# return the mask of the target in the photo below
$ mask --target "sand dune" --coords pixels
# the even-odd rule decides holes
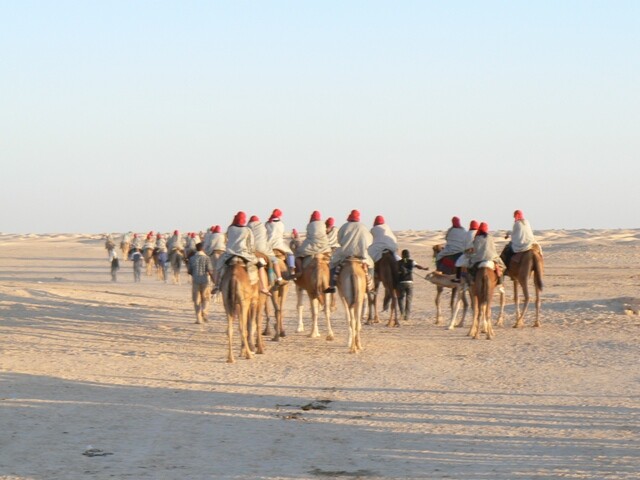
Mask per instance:
[[[413,317],[400,328],[390,329],[382,323],[364,328],[364,353],[347,354],[345,317],[341,306],[332,318],[337,340],[311,339],[295,330],[295,295],[290,291],[285,312],[287,335],[281,342],[267,342],[267,354],[231,365],[225,363],[226,334],[221,305],[214,306],[210,323],[195,326],[188,282],[172,286],[147,277],[135,285],[130,262],[124,262],[117,284],[109,281],[109,268],[101,234],[0,235],[0,479],[147,478],[151,479],[266,478],[398,478],[523,479],[535,478],[636,479],[640,470],[640,368],[638,364],[640,317],[632,307],[640,304],[640,230],[552,230],[536,232],[546,257],[546,289],[543,295],[542,328],[532,329],[532,310],[525,329],[513,329],[514,307],[509,301],[507,327],[498,329],[495,341],[470,340],[466,328],[449,331],[435,325],[434,286],[416,277]],[[431,246],[442,241],[444,232],[397,231],[401,248],[409,248],[418,264],[431,265]],[[305,322],[308,334],[310,317],[305,303]]]

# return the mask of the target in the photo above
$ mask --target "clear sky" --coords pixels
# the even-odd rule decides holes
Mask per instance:
[[[214,224],[228,225],[238,209],[266,219],[274,207],[283,210],[285,227],[303,230],[313,209],[342,223],[351,209],[359,209],[366,224],[381,213],[393,230],[446,230],[453,215],[487,221],[492,229],[510,228],[514,208],[522,209],[534,228],[639,228],[640,174],[640,1],[596,1],[265,1],[19,1],[0,1],[0,232],[13,233],[199,230]]]

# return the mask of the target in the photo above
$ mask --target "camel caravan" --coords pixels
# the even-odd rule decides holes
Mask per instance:
[[[294,286],[297,297],[297,333],[304,332],[304,293],[308,297],[311,315],[309,338],[320,337],[319,316],[323,314],[326,341],[335,340],[330,317],[336,310],[336,293],[344,307],[348,328],[348,351],[355,354],[363,349],[362,324],[371,325],[379,323],[378,292],[382,284],[382,312],[389,312],[387,327],[398,327],[410,317],[413,292],[413,271],[431,269],[416,263],[405,248],[399,255],[398,240],[381,215],[376,216],[371,230],[361,222],[359,210],[352,210],[343,226],[336,228],[333,217],[323,221],[318,210],[311,214],[304,239],[293,229],[290,240],[286,240],[281,210],[275,208],[265,223],[254,215],[247,219],[245,212],[238,212],[224,234],[219,225],[213,226],[204,233],[189,233],[184,237],[177,229],[171,235],[149,232],[145,238],[131,232],[124,234],[120,243],[123,258],[130,259],[137,253],[145,260],[146,274],[166,283],[181,284],[181,272],[185,267],[191,282],[197,324],[208,322],[208,310],[213,298],[223,304],[227,319],[228,349],[227,362],[234,362],[234,326],[237,322],[241,343],[240,357],[247,359],[265,352],[264,336],[276,342],[286,337],[284,322],[284,305],[290,288]],[[495,337],[490,310],[495,292],[500,294],[500,312],[495,326],[504,326],[505,291],[502,284],[505,277],[512,278],[516,313],[515,329],[524,326],[524,318],[530,302],[529,280],[532,276],[535,293],[535,328],[540,326],[540,307],[544,265],[542,251],[521,211],[514,212],[514,228],[505,236],[511,240],[498,255],[488,224],[471,221],[468,230],[463,228],[458,217],[453,217],[444,242],[433,247],[433,258],[436,268],[423,277],[436,286],[436,326],[442,323],[441,299],[444,291],[451,291],[449,329],[462,327],[470,304],[474,314],[468,335],[476,340],[483,332],[488,340]],[[104,243],[111,259],[115,254],[115,242],[110,234]],[[524,298],[520,306],[518,291],[520,287]]]

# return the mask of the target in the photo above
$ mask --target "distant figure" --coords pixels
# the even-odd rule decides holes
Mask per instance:
[[[105,246],[106,251],[107,249],[109,261],[111,261],[112,260],[115,253],[115,243],[113,239],[111,234],[106,235]]]
[[[473,242],[475,238],[479,225],[479,224],[476,220],[472,220],[470,223],[469,229],[467,233],[467,239],[465,247],[463,254],[457,259],[455,264],[456,270],[456,275],[455,279],[450,280],[455,283],[460,283],[462,274],[462,268],[468,268],[471,266],[470,262],[471,256],[473,253]]]
[[[374,262],[378,262],[382,257],[383,253],[387,250],[391,252],[396,260],[400,259],[397,253],[398,246],[396,236],[386,223],[384,217],[380,215],[375,217],[373,227],[370,231],[373,239],[371,244],[368,249],[368,252]]]
[[[398,300],[400,313],[403,320],[408,320],[410,315],[412,302],[413,290],[413,269],[416,268],[423,270],[429,270],[429,268],[419,265],[412,259],[411,259],[409,250],[405,249],[401,251],[401,258],[398,262],[399,267]]]
[[[213,282],[213,267],[210,259],[204,252],[204,246],[202,242],[198,242],[195,246],[195,253],[189,258],[188,265],[188,273],[192,278],[192,296],[196,317],[195,324],[200,324],[208,321],[208,310],[211,294],[211,285],[210,278]]]
[[[445,247],[436,255],[436,265],[438,270],[447,274],[455,272],[455,261],[461,256],[465,249],[467,242],[467,232],[461,225],[460,217],[454,216],[451,220],[452,225],[447,231],[445,238]]]
[[[332,252],[336,250],[340,245],[337,238],[338,230],[335,226],[335,219],[332,217],[328,217],[325,223],[327,236]]]
[[[272,250],[281,252],[285,256],[288,269],[291,277],[295,276],[295,259],[290,247],[284,239],[285,227],[281,219],[282,217],[282,210],[275,208],[272,213],[266,224],[269,245]]]
[[[117,253],[114,252],[111,261],[111,278],[112,282],[116,282],[117,280],[117,273],[120,268],[119,260],[117,256]]]
[[[317,210],[312,212],[309,222],[306,228],[306,235],[305,239],[295,250],[296,279],[302,276],[302,265],[304,257],[325,253],[331,253],[331,249],[326,232],[326,226],[321,219],[321,213]]]
[[[497,251],[492,237],[489,233],[489,227],[487,223],[481,222],[479,226],[473,242],[473,252],[470,261],[471,268],[474,270],[478,268],[479,264],[483,262],[494,262],[494,269],[498,278],[498,285],[502,285],[503,281],[503,277],[502,274],[505,268],[501,258]]]
[[[131,260],[133,261],[133,266],[134,282],[141,282],[141,275],[143,262],[144,262],[142,253],[141,253],[139,248],[133,248],[131,256]]]

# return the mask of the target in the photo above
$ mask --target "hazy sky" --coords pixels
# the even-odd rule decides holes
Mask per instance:
[[[19,1],[0,1],[0,232],[12,233],[201,230],[213,224],[228,225],[238,209],[265,219],[275,206],[283,210],[285,227],[303,229],[313,209],[342,223],[352,208],[360,209],[366,224],[382,213],[393,230],[448,228],[451,216],[487,221],[492,229],[510,228],[513,209],[521,208],[535,229],[576,228],[636,228],[640,198],[640,1],[223,1]]]

